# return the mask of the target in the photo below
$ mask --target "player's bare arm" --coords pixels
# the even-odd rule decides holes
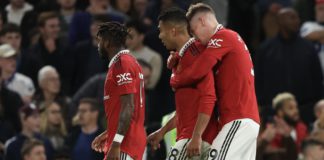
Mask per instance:
[[[176,114],[174,114],[167,123],[167,124],[162,127],[156,131],[150,134],[147,139],[147,142],[150,143],[153,149],[156,150],[160,147],[160,142],[163,138],[165,134],[176,127]]]
[[[130,126],[132,114],[134,111],[134,94],[127,94],[125,95],[120,96],[121,104],[121,111],[120,111],[118,127],[117,133],[116,135],[120,136],[118,135],[125,136]],[[120,158],[120,148],[121,142],[114,141],[110,150],[108,153],[108,160],[119,160]]]

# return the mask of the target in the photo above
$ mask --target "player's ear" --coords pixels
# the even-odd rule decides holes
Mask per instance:
[[[198,20],[200,24],[201,22],[202,26],[205,26],[206,23],[204,18],[203,17],[199,17]]]
[[[174,26],[171,31],[172,35],[175,36],[176,34],[176,28]]]

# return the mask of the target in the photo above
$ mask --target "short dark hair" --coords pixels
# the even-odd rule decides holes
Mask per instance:
[[[301,146],[302,152],[305,152],[308,147],[315,146],[320,146],[324,147],[324,143],[318,140],[314,139],[307,139],[303,141]]]
[[[158,18],[158,21],[168,22],[175,23],[182,23],[187,25],[189,24],[187,19],[186,16],[185,11],[177,7],[173,7],[169,8],[165,10],[163,10],[160,14]]]
[[[116,47],[120,47],[125,46],[126,39],[129,34],[127,28],[123,25],[118,22],[106,22],[99,25],[99,29],[97,35],[99,37],[103,38],[104,40],[108,40],[110,44],[112,44]]]
[[[58,14],[55,12],[51,11],[49,12],[45,12],[41,13],[38,17],[38,26],[40,27],[44,27],[45,24],[47,20],[55,18],[59,18]]]
[[[31,151],[37,146],[44,146],[44,143],[42,141],[35,139],[27,139],[24,143],[22,147],[21,152],[22,157],[24,157],[26,155],[30,154]]]
[[[20,29],[21,28],[17,25],[12,23],[7,23],[9,24],[5,24],[2,29],[0,33],[0,36],[2,36],[8,33],[16,33],[21,34]]]
[[[205,12],[210,12],[214,14],[215,14],[213,10],[209,5],[202,3],[198,3],[191,5],[189,8],[187,14],[186,12],[186,16],[189,22],[193,17],[194,16],[198,13]]]
[[[79,104],[84,103],[90,104],[90,109],[93,111],[99,111],[99,106],[100,108],[99,103],[96,99],[90,98],[82,98],[79,103]]]
[[[134,28],[137,32],[141,34],[145,34],[147,30],[146,26],[145,25],[141,20],[137,19],[133,19],[131,20],[126,22],[125,26],[128,28]]]

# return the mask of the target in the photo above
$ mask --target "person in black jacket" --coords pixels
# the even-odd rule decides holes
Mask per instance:
[[[281,92],[289,92],[295,95],[297,100],[300,103],[299,108],[301,112],[302,119],[308,124],[314,120],[312,105],[321,98],[323,89],[322,82],[322,75],[321,66],[315,50],[312,44],[306,40],[302,39],[298,34],[300,26],[300,20],[296,11],[291,8],[285,8],[280,10],[277,16],[280,30],[279,34],[274,38],[263,43],[256,55],[255,60],[255,75],[256,91],[259,105],[269,107],[263,107],[260,113],[269,113],[269,109],[271,112],[271,102],[275,95]],[[266,117],[266,115],[261,117]]]

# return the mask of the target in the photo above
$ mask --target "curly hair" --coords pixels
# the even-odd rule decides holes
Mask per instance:
[[[126,27],[123,25],[117,22],[106,22],[99,25],[99,29],[97,33],[97,36],[100,37],[105,40],[110,41],[108,42],[116,47],[121,47],[125,46],[125,41],[126,43],[127,36],[129,36],[129,33]]]

